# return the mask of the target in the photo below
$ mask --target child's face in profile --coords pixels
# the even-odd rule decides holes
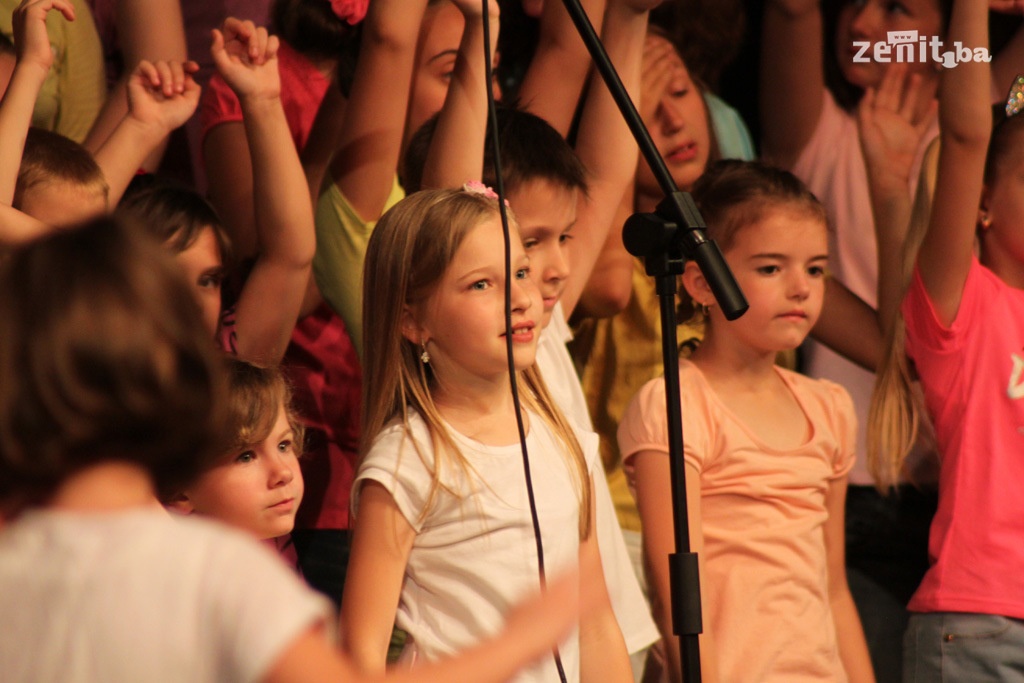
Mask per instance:
[[[205,325],[212,337],[216,334],[219,322],[222,304],[221,297],[221,287],[224,277],[223,256],[213,228],[205,227],[199,234],[193,243],[179,253],[175,254],[175,259],[182,269],[190,289],[200,307]]]
[[[294,525],[295,516],[302,498],[304,486],[295,448],[293,432],[283,405],[279,410],[275,423],[265,439],[239,453],[233,453],[226,457],[216,466],[202,475],[174,506],[181,511],[208,516],[249,532],[261,539],[274,538],[289,533]]]
[[[543,308],[538,321],[543,329],[551,320],[553,310],[560,299],[570,272],[570,266],[566,247],[577,219],[577,190],[568,188],[543,179],[536,179],[524,183],[509,194],[509,202],[516,214],[523,245],[529,258],[531,278],[539,289]]]
[[[23,195],[20,210],[47,225],[59,226],[76,224],[101,216],[107,212],[107,198],[105,192],[99,187],[60,180],[53,180],[39,183],[26,190]]]

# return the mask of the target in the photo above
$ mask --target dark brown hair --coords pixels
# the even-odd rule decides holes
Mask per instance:
[[[231,242],[215,210],[203,197],[193,190],[164,181],[158,180],[126,194],[118,206],[117,213],[128,216],[174,253],[179,253],[189,248],[198,238],[204,229],[211,228],[214,232],[226,269],[231,260]]]
[[[358,53],[361,24],[353,26],[338,18],[333,12],[331,3],[327,0],[276,0],[271,11],[271,19],[275,33],[293,49],[311,60],[334,60],[337,79],[343,92],[347,94],[350,87]]]
[[[185,488],[213,457],[219,427],[223,369],[192,296],[165,251],[119,219],[101,218],[74,229],[58,231],[13,253],[0,269],[0,317],[5,323],[0,345],[0,502],[40,503],[68,477],[89,466],[111,460],[131,462],[147,468],[158,492]]]
[[[561,134],[542,118],[523,110],[500,105],[496,110],[497,123],[504,188],[507,194],[526,183],[535,180],[545,180],[570,190],[577,189],[585,194],[587,190],[586,170],[574,151]],[[410,193],[422,189],[422,174],[430,144],[436,128],[438,117],[435,113],[412,137],[407,147],[403,169],[403,185]],[[494,187],[497,183],[495,170],[491,128],[488,124],[485,145],[482,180],[486,185]]]

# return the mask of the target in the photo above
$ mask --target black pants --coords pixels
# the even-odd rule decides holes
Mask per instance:
[[[873,487],[850,486],[847,494],[845,523],[846,535],[846,562],[849,585],[861,619],[878,683],[899,683],[902,675],[902,640],[909,616],[906,606],[928,568],[927,548],[930,525],[937,506],[937,492],[921,491],[910,486],[902,486],[888,496],[882,497]]]
[[[306,581],[311,587],[327,596],[339,610],[346,577],[351,545],[351,531],[335,529],[304,529],[291,532],[298,560],[298,565]]]

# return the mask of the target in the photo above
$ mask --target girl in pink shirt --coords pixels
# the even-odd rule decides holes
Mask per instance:
[[[1020,590],[1024,563],[1024,504],[1018,485],[1024,478],[1024,389],[1024,205],[1023,120],[1018,116],[1002,121],[992,133],[988,103],[990,64],[972,61],[944,72],[940,100],[941,146],[930,215],[918,225],[927,224],[902,308],[907,356],[913,362],[940,456],[939,500],[929,539],[929,569],[907,607],[912,613],[904,641],[904,681],[1024,681],[1024,593]],[[918,414],[909,398],[907,363],[885,368],[872,412],[872,432],[879,435],[881,460],[873,463],[880,482],[890,484],[904,468]],[[987,44],[986,6],[985,0],[961,0],[955,4],[951,32],[961,44],[983,47]],[[896,376],[904,377],[902,396],[892,390]]]
[[[682,278],[687,292],[703,311],[705,330],[703,342],[679,367],[683,404],[684,452],[693,549],[699,553],[705,630],[701,638],[701,662],[705,681],[874,681],[859,619],[847,585],[844,563],[844,505],[848,472],[854,461],[855,420],[852,403],[844,389],[828,381],[810,379],[775,366],[776,353],[800,346],[821,314],[828,255],[825,209],[792,174],[752,162],[724,161],[710,167],[693,188],[697,202],[749,302],[749,311],[735,322],[726,321],[697,265],[689,262]],[[645,562],[651,579],[653,607],[664,637],[672,635],[668,555],[674,551],[664,381],[650,381],[631,402],[619,427],[619,444],[627,467],[632,469],[643,527]],[[677,649],[672,638],[666,648],[672,673],[679,680]]]

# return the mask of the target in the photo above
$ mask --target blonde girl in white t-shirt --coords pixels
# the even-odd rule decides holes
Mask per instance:
[[[530,513],[506,351],[505,261],[498,203],[493,192],[482,187],[419,192],[400,202],[381,219],[369,243],[364,274],[364,452],[353,495],[356,518],[351,559],[341,611],[342,644],[364,671],[383,671],[393,624],[408,633],[404,659],[432,659],[472,644],[501,628],[509,604],[539,584],[538,552]],[[553,404],[534,366],[540,306],[538,293],[529,276],[529,263],[513,220],[511,227],[511,342],[520,395],[546,570],[601,566],[592,524],[591,479],[596,454],[593,443],[582,441]],[[581,624],[579,634],[559,645],[560,658],[568,681],[632,681],[623,640],[603,590],[601,610]],[[553,656],[515,680],[558,680]]]

